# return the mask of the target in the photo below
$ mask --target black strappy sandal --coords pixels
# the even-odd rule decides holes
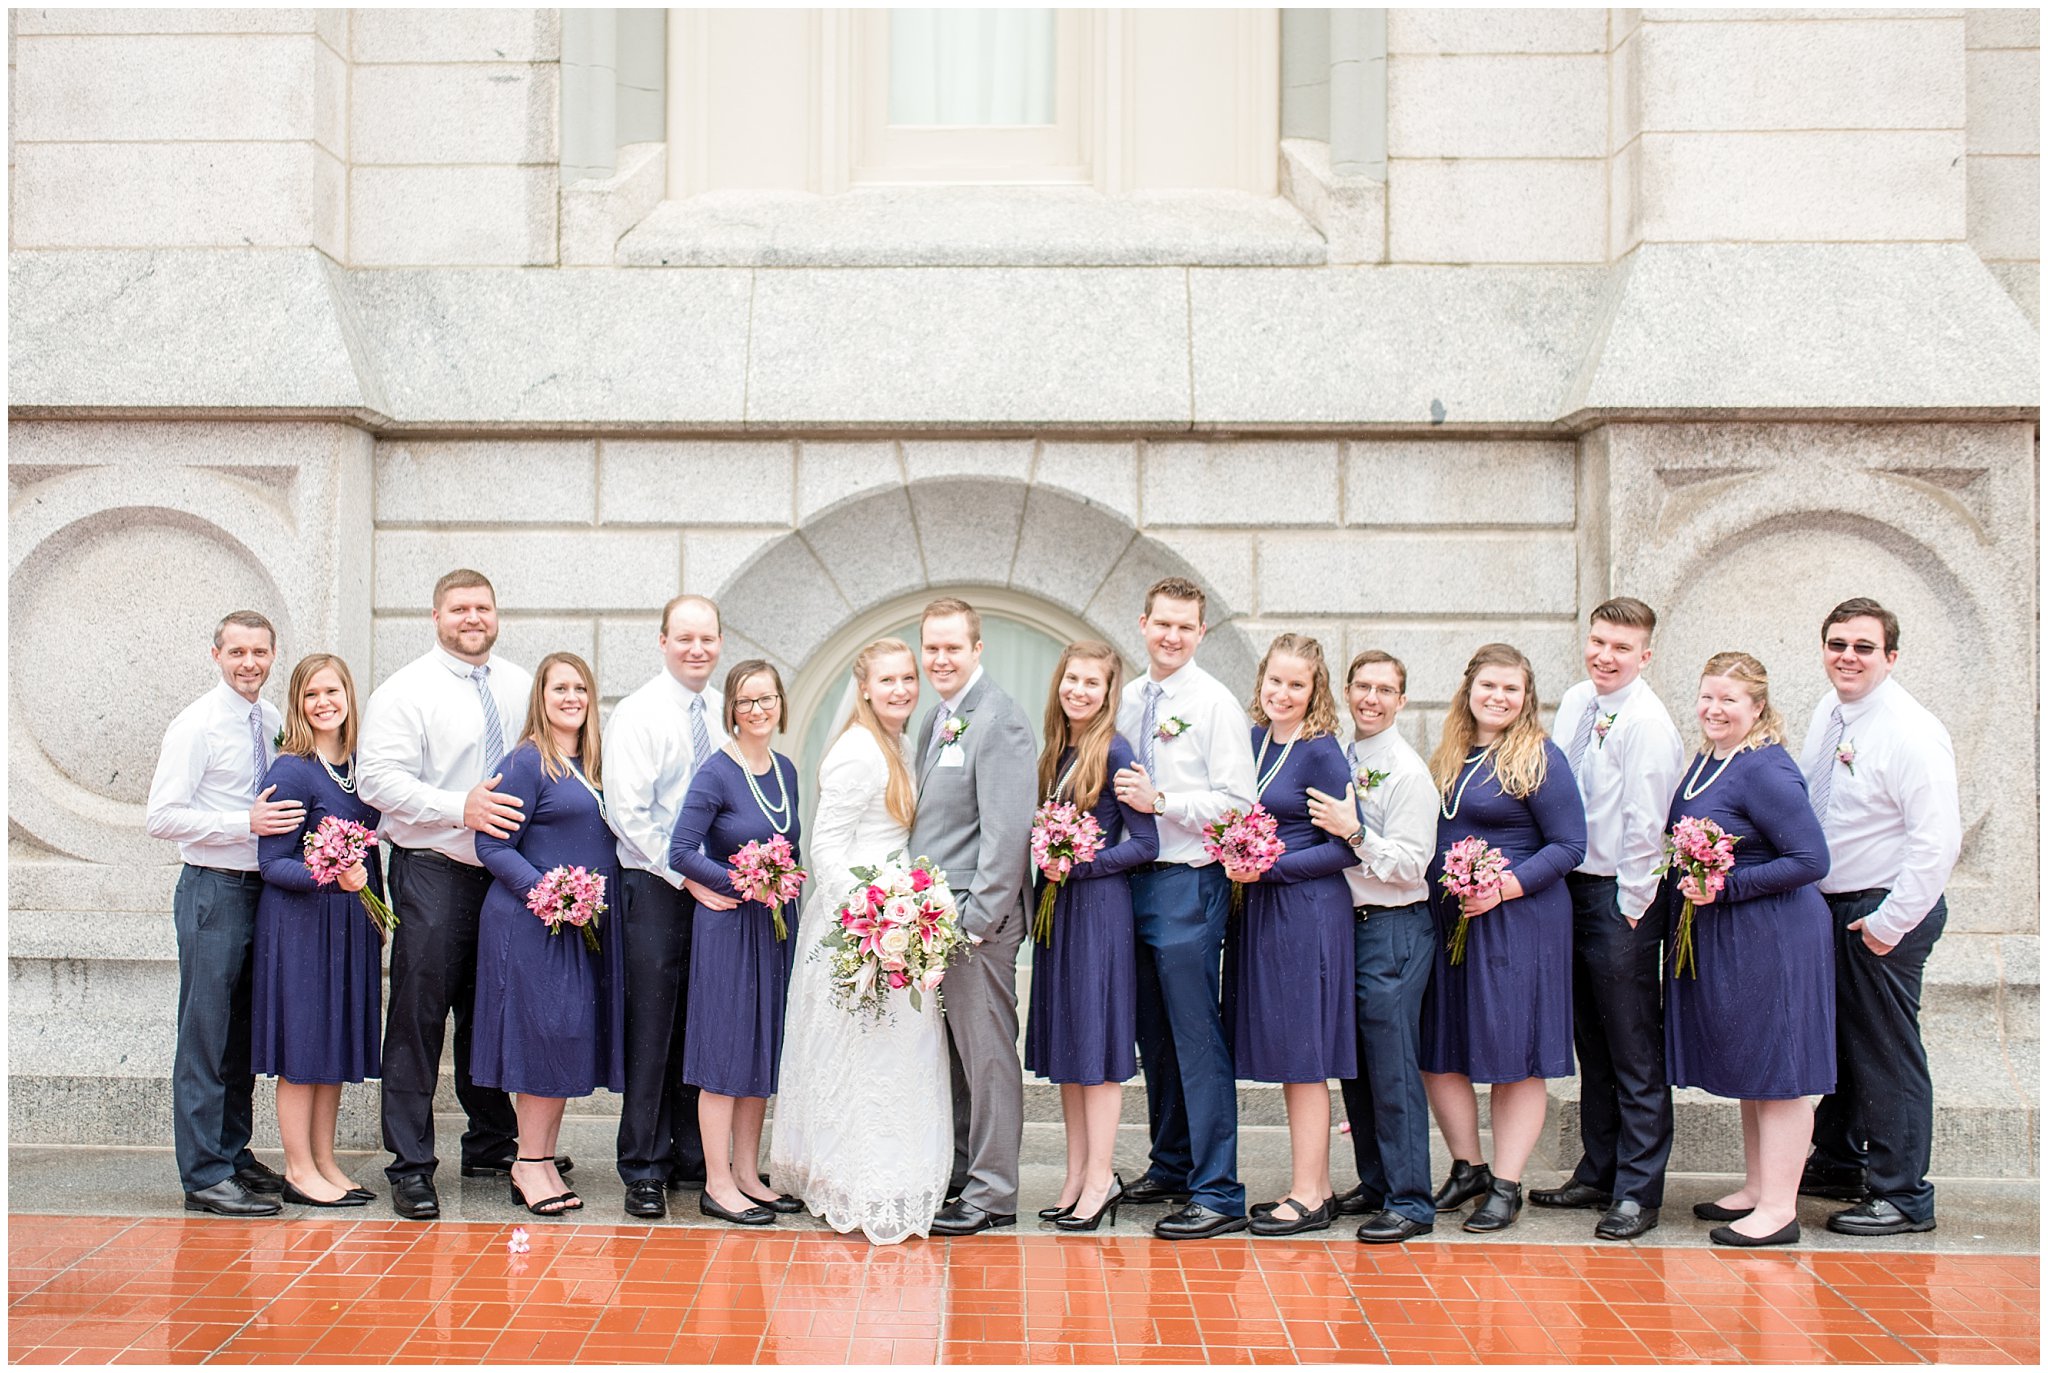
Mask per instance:
[[[574,1190],[529,1202],[516,1181],[509,1181],[511,1200],[534,1215],[542,1217],[558,1217],[574,1209],[580,1209],[582,1202]],[[555,1162],[552,1156],[529,1158],[523,1157],[516,1158],[516,1162]]]

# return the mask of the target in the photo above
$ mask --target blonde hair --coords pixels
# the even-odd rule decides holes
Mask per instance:
[[[1441,793],[1448,797],[1474,745],[1478,728],[1470,703],[1474,681],[1483,667],[1517,667],[1525,677],[1523,709],[1491,746],[1491,769],[1505,794],[1522,800],[1541,786],[1547,773],[1547,737],[1540,721],[1537,692],[1531,663],[1519,650],[1503,642],[1482,645],[1469,660],[1454,699],[1447,710],[1441,737],[1429,766]]]
[[[1123,683],[1124,666],[1119,654],[1109,645],[1096,639],[1068,643],[1054,671],[1044,715],[1045,744],[1038,765],[1039,796],[1049,800],[1059,777],[1059,764],[1071,727],[1059,697],[1059,686],[1070,663],[1077,660],[1106,664],[1104,700],[1093,717],[1083,724],[1076,742],[1071,798],[1080,810],[1093,810],[1107,781],[1110,744],[1116,733],[1116,714]]]
[[[1270,661],[1276,653],[1284,653],[1310,664],[1312,675],[1311,693],[1299,738],[1306,739],[1321,735],[1335,735],[1338,716],[1326,661],[1319,641],[1310,636],[1292,633],[1282,633],[1273,639],[1257,668],[1252,699],[1247,707],[1252,723],[1270,728],[1271,721],[1262,704],[1263,684]]]
[[[599,727],[599,700],[593,672],[581,657],[569,652],[555,652],[546,656],[534,672],[527,716],[522,733],[522,740],[531,739],[539,751],[544,773],[550,780],[558,780],[567,773],[567,758],[557,746],[546,718],[545,699],[549,673],[555,665],[569,665],[579,674],[588,692],[588,704],[577,747],[583,773],[593,787],[602,787]]]
[[[1758,719],[1736,751],[1783,743],[1786,738],[1783,717],[1770,702],[1767,672],[1759,660],[1744,652],[1725,651],[1712,656],[1703,667],[1701,676],[1723,676],[1744,686],[1759,711]],[[1702,751],[1709,751],[1709,746],[1703,740]]]
[[[315,731],[304,713],[303,698],[313,676],[319,671],[332,668],[340,679],[347,705],[346,717],[340,728],[340,739],[345,757],[354,757],[358,736],[358,718],[356,694],[351,672],[342,657],[331,653],[314,653],[304,658],[294,667],[290,679],[279,753],[311,758],[317,749]]]
[[[886,809],[893,820],[907,828],[914,823],[916,798],[914,781],[904,759],[901,738],[891,736],[864,692],[875,663],[882,657],[900,654],[911,658],[915,672],[915,656],[906,642],[893,638],[883,638],[871,642],[862,648],[852,664],[852,678],[857,688],[853,712],[840,734],[857,727],[865,727],[880,745],[887,767],[888,780],[885,795]]]

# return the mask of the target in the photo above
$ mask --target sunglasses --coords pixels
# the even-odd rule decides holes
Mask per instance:
[[[1824,646],[1830,654],[1839,655],[1854,653],[1857,657],[1868,658],[1878,655],[1882,650],[1879,645],[1863,641],[1849,642],[1835,637],[1824,641]]]

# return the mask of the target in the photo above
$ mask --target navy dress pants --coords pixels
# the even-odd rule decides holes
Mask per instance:
[[[190,1193],[215,1186],[256,1160],[248,1147],[253,1125],[253,1075],[251,1067],[252,999],[251,952],[261,880],[256,872],[235,872],[190,865],[184,866],[174,893],[174,929],[178,948],[179,986],[173,1082],[175,1152],[183,1189]]]
[[[1434,924],[1426,901],[1404,907],[1374,910],[1355,922],[1354,939],[1359,1075],[1340,1081],[1359,1178],[1366,1198],[1414,1222],[1434,1223],[1429,1146],[1430,1116],[1419,1064],[1422,1005],[1433,967]]]

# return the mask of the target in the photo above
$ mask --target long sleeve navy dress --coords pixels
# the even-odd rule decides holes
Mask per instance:
[[[1427,873],[1437,937],[1432,983],[1425,998],[1421,1066],[1427,1072],[1464,1074],[1477,1084],[1566,1077],[1573,1075],[1572,902],[1564,877],[1584,861],[1587,836],[1582,798],[1564,753],[1546,740],[1544,781],[1527,798],[1514,798],[1501,789],[1490,751],[1466,763],[1440,809],[1437,852]],[[1439,886],[1448,849],[1466,837],[1478,837],[1504,852],[1524,894],[1471,919],[1464,961],[1451,965],[1447,947],[1459,917],[1459,902]]]
[[[303,824],[290,833],[259,837],[258,854],[261,889],[252,948],[252,1071],[302,1084],[358,1082],[381,1075],[382,939],[356,894],[316,885],[303,859],[304,839],[331,815],[375,829],[382,816],[331,778],[318,759],[285,754],[275,759],[262,785],[276,787],[272,801],[298,800],[306,807]],[[373,892],[385,893],[374,848],[365,859]],[[337,772],[352,781],[353,760]]]
[[[725,1096],[768,1097],[776,1092],[788,986],[798,945],[798,900],[782,907],[789,940],[777,941],[769,907],[746,901],[729,911],[714,911],[700,904],[694,917],[683,1075],[685,1083]],[[737,897],[728,875],[729,860],[748,843],[785,833],[800,863],[799,795],[794,766],[781,754],[772,754],[770,771],[755,778],[769,809],[756,801],[740,764],[721,749],[697,771],[675,825],[670,848],[670,865],[688,878],[723,895]]]
[[[1730,1099],[1771,1100],[1830,1093],[1836,1088],[1835,971],[1832,916],[1816,884],[1829,871],[1830,859],[1823,832],[1809,801],[1804,778],[1784,747],[1772,745],[1732,755],[1724,771],[1706,754],[1689,767],[1669,813],[1667,831],[1686,816],[1712,820],[1737,839],[1734,867],[1715,902],[1695,909],[1693,928],[1698,975],[1674,976],[1667,956],[1665,1037],[1670,1080],[1674,1086],[1696,1086]],[[1663,889],[1674,939],[1684,898],[1669,877]]]
[[[1093,861],[1076,865],[1058,891],[1053,909],[1051,942],[1034,948],[1024,1066],[1053,1082],[1086,1085],[1123,1082],[1136,1073],[1136,945],[1128,871],[1157,859],[1159,841],[1155,816],[1121,804],[1107,780],[1132,763],[1135,754],[1121,736],[1111,736],[1104,787],[1091,813],[1101,828],[1104,845]],[[1071,765],[1074,751],[1068,747],[1060,758],[1061,774]]]
[[[494,877],[480,914],[472,1078],[477,1084],[542,1097],[580,1097],[601,1088],[624,1091],[624,942],[618,921],[619,885],[616,846],[597,797],[572,773],[546,778],[536,744],[528,740],[505,759],[499,790],[526,799],[526,821],[505,840],[479,833],[475,844],[480,862]],[[553,933],[524,903],[542,876],[557,866],[580,866],[605,876],[608,911],[598,922],[599,954],[590,954],[581,931],[564,924]]]
[[[1356,1076],[1353,908],[1343,870],[1359,862],[1350,846],[1314,826],[1306,804],[1308,787],[1341,798],[1350,779],[1349,763],[1334,737],[1320,735],[1297,742],[1260,793],[1259,801],[1274,818],[1286,851],[1259,880],[1246,886],[1244,907],[1226,942],[1222,1016],[1239,1078],[1280,1083],[1311,1082]],[[1254,726],[1251,745],[1257,757],[1268,731]],[[1278,756],[1283,747],[1275,744],[1267,752]]]

